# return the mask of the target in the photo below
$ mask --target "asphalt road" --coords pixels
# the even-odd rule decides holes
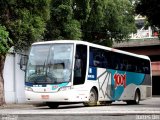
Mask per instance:
[[[25,115],[20,115],[18,116],[10,117],[10,119],[4,119],[4,118],[3,116],[2,120],[160,120],[160,115],[129,115],[113,116],[95,116],[97,115],[93,116],[74,116],[68,115],[62,116],[44,115],[31,115],[33,116]]]
[[[118,120],[160,120],[160,97],[154,97],[151,99],[146,100],[140,102],[140,105],[128,105],[124,102],[116,102],[109,106],[104,106],[88,107],[84,107],[83,104],[79,104],[71,105],[61,106],[57,109],[50,109],[46,106],[41,106],[37,107],[30,105],[26,104],[14,105],[9,105],[2,107],[0,107],[0,119],[5,120],[54,120]]]

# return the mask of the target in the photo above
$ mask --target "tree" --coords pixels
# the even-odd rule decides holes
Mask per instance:
[[[46,40],[57,39],[81,39],[87,41],[105,45],[111,46],[113,41],[123,41],[124,39],[128,39],[129,34],[135,31],[134,16],[134,9],[132,5],[132,2],[128,0],[52,0],[51,9],[51,18],[47,25],[47,31],[45,36]]]
[[[50,18],[50,0],[1,0],[0,3],[0,14],[1,12],[0,19],[0,23],[6,27],[10,34],[10,38],[12,38],[14,45],[16,49],[26,49],[26,47],[29,47],[33,42],[42,40],[46,25],[47,20]]]
[[[5,27],[0,25],[0,104],[1,106],[4,102],[4,97],[3,82],[3,71],[5,56],[6,54],[9,49],[12,42],[10,38],[9,37],[9,33],[7,32]]]
[[[10,38],[9,39],[9,34],[6,30],[6,27],[0,25],[0,55],[5,56],[5,55],[9,49],[10,47],[9,43],[10,45],[12,42]]]
[[[45,36],[45,40],[49,40],[62,39],[81,39],[81,27],[80,22],[73,18],[73,11],[72,4],[73,4],[72,0],[52,0],[51,7],[51,19],[48,21],[47,26],[47,30]]]
[[[127,0],[84,0],[78,1],[80,0],[74,0],[75,9],[74,10],[74,15],[77,20],[81,22],[82,33],[83,35],[83,40],[89,41],[92,42],[99,44],[110,46],[112,45],[113,41],[117,41],[118,42],[128,39],[129,34],[135,31],[134,14],[134,8],[131,1]]]
[[[159,23],[160,19],[160,6],[159,8],[160,4],[160,1],[158,0],[136,0],[135,4],[136,8],[136,12],[137,14],[141,14],[142,16],[146,16],[150,25],[155,26],[159,28],[160,28],[160,21]]]
[[[50,0],[0,0],[0,22],[2,26],[0,26],[0,74],[0,83],[3,83],[3,72],[4,62],[5,56],[9,47],[11,47],[11,44],[8,44],[9,38],[11,38],[13,42],[13,45],[16,50],[24,50],[28,48],[33,42],[40,41],[43,37],[43,36],[45,29],[47,20],[50,18]],[[1,84],[2,89],[0,96],[0,103],[1,105],[4,101],[3,88],[3,84]]]

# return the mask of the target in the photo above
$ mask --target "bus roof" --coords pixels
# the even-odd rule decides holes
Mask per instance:
[[[47,44],[62,43],[68,43],[79,44],[88,45],[89,46],[98,48],[114,52],[123,54],[133,56],[140,58],[141,58],[149,60],[151,59],[149,57],[145,55],[141,55],[129,52],[116,49],[100,45],[84,41],[78,40],[54,40],[52,41],[37,42],[36,42],[31,45],[40,45]]]

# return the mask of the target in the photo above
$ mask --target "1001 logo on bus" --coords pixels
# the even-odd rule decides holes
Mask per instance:
[[[115,86],[114,84],[115,89],[119,86],[123,86],[125,89],[126,85],[126,74],[122,74],[116,73],[114,75]]]

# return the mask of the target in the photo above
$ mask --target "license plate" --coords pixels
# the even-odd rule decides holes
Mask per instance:
[[[41,98],[44,99],[49,99],[49,95],[41,95]]]

